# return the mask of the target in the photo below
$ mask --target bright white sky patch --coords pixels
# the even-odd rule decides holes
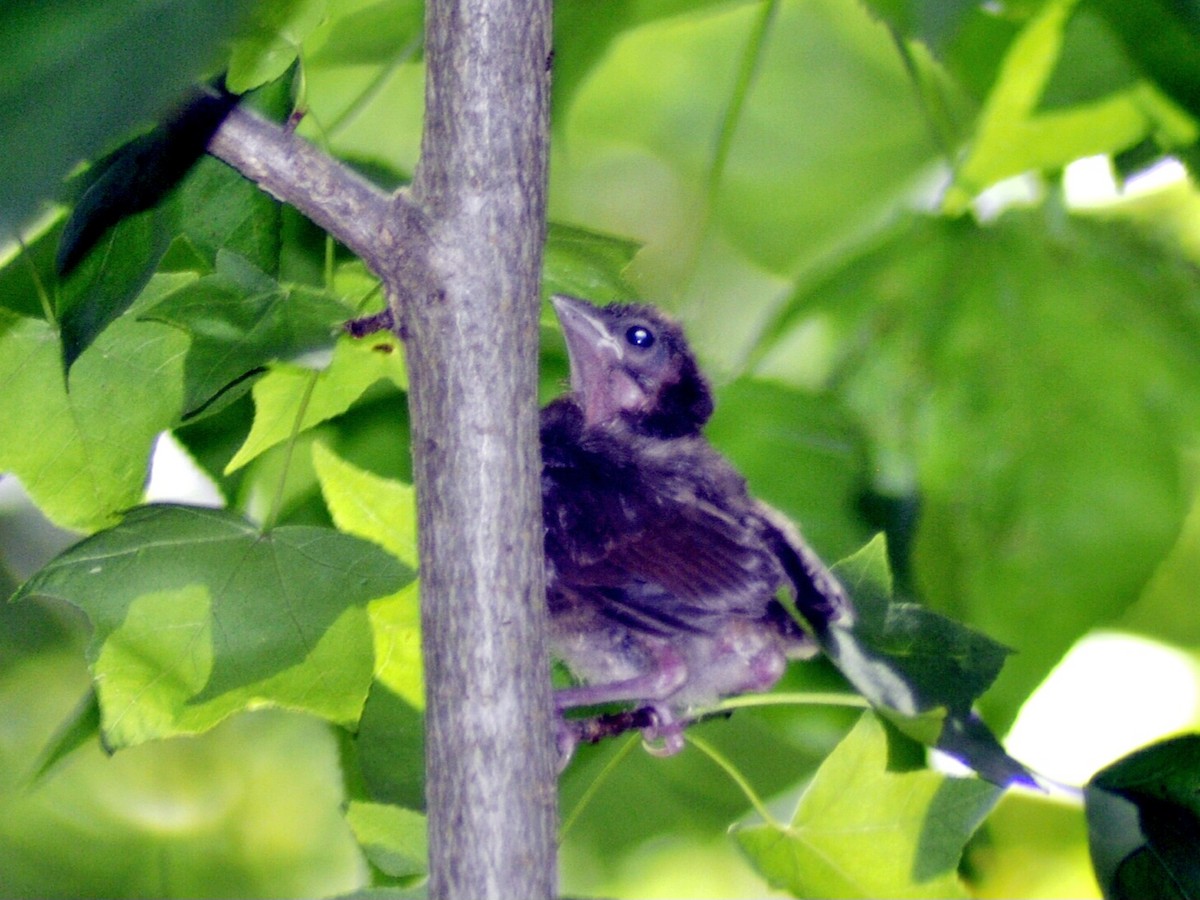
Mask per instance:
[[[145,502],[177,502],[209,507],[222,508],[226,503],[215,484],[187,453],[171,432],[163,432],[158,438],[152,457],[150,476],[145,495]]]
[[[1178,160],[1167,158],[1129,178],[1122,189],[1117,180],[1111,160],[1108,156],[1100,155],[1077,160],[1066,167],[1063,174],[1063,187],[1068,207],[1084,208],[1108,205],[1122,199],[1156,191],[1187,178],[1186,168]]]
[[[1092,774],[1122,756],[1160,738],[1194,726],[1200,701],[1199,670],[1191,657],[1177,649],[1135,635],[1098,632],[1083,638],[1073,647],[1022,708],[1004,744],[1010,754],[1039,773],[1069,784],[1082,785]]]

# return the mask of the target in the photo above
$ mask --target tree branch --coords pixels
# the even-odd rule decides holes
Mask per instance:
[[[299,136],[249,110],[235,106],[209,143],[208,150],[276,198],[293,206],[363,259],[382,278],[392,266],[388,251],[404,244],[410,251],[423,243],[421,233],[409,225],[418,212],[404,192],[389,195],[339,161],[335,160]]]
[[[360,256],[383,279],[396,329],[406,338],[420,542],[422,621],[427,690],[427,807],[430,832],[431,898],[547,898],[555,895],[555,772],[544,583],[537,405],[537,359],[541,253],[544,240],[549,101],[550,0],[429,0],[426,6],[426,110],[422,154],[411,190],[389,196],[296,136],[240,108],[229,116],[210,144],[210,151],[307,216]]]

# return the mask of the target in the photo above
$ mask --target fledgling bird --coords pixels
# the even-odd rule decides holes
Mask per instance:
[[[853,607],[840,585],[782,515],[749,495],[744,478],[708,443],[701,430],[713,412],[712,394],[677,324],[652,307],[641,305],[596,306],[573,297],[555,296],[552,301],[564,332],[570,361],[570,392],[544,407],[541,417],[546,570],[552,648],[581,684],[556,692],[558,710],[624,701],[651,713],[647,736],[659,740],[661,753],[673,753],[682,747],[682,719],[687,710],[732,695],[769,690],[782,676],[789,659],[811,657],[817,645],[781,603],[777,593],[787,590],[801,615],[814,630],[853,619]]]

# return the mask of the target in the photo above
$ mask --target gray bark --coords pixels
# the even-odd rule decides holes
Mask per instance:
[[[422,620],[427,689],[427,806],[430,834],[431,898],[533,898],[554,896],[556,877],[554,858],[555,790],[548,652],[546,648],[536,391],[540,269],[545,217],[550,37],[550,0],[429,0],[426,7],[427,90],[423,152],[410,190],[388,196],[293,135],[244,111],[235,111],[218,132],[209,149],[284,201],[290,202],[358,254],[383,280],[397,328],[406,340],[420,537]]]

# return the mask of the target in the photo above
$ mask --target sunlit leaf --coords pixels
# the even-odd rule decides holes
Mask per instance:
[[[339,458],[321,444],[313,446],[314,463],[326,502],[339,530],[374,542],[385,548],[412,569],[417,567],[416,516],[415,494],[411,485],[380,477],[360,469]]]
[[[304,710],[345,725],[353,724],[360,712],[372,674],[371,639],[365,606],[368,600],[394,591],[411,576],[403,566],[370,544],[328,529],[286,526],[264,534],[239,517],[224,511],[163,505],[137,508],[119,525],[73,546],[28,581],[15,597],[49,596],[78,605],[93,623],[94,635],[89,650],[102,712],[102,731],[109,746],[122,747],[159,737],[205,731],[233,712],[266,704]]]
[[[1138,83],[1124,90],[1072,107],[1038,111],[1039,103],[1062,52],[1065,25],[1075,6],[1075,0],[1056,0],[1028,24],[1012,46],[978,121],[968,156],[956,172],[955,184],[943,199],[946,212],[960,213],[975,194],[1003,179],[1028,171],[1056,170],[1077,159],[1103,153],[1115,153],[1133,146],[1149,135],[1158,136],[1166,146],[1188,146],[1200,135],[1196,124],[1148,83]]]
[[[802,796],[790,824],[741,826],[733,833],[744,851],[769,883],[798,897],[967,897],[956,871],[965,844],[999,795],[999,789],[975,779],[955,779],[926,770],[889,772],[887,737],[882,724],[868,712],[823,764]]]
[[[389,876],[400,877],[424,874],[428,867],[428,852],[425,816],[401,807],[378,803],[351,802],[347,810],[347,821],[368,858],[378,868]]]
[[[227,472],[235,471],[271,447],[285,440],[296,430],[302,431],[345,412],[373,383],[386,378],[403,389],[407,384],[402,345],[392,333],[380,332],[358,340],[342,334],[338,339],[330,366],[319,371],[288,363],[277,363],[254,385],[255,417],[251,431],[226,468]]]
[[[14,472],[45,514],[62,527],[88,531],[114,522],[119,511],[140,501],[154,438],[178,418],[182,398],[182,361],[187,339],[176,330],[157,323],[139,323],[125,318],[113,324],[79,358],[65,380],[59,338],[50,324],[0,311],[0,422],[0,470]]]
[[[341,531],[380,544],[408,567],[417,567],[416,518],[415,494],[411,485],[375,476],[342,460],[320,444],[313,446],[314,463],[324,497],[336,525]],[[372,600],[368,607],[373,631],[377,679],[417,709],[424,708],[424,688],[418,600],[418,583],[414,581],[395,595]]]

